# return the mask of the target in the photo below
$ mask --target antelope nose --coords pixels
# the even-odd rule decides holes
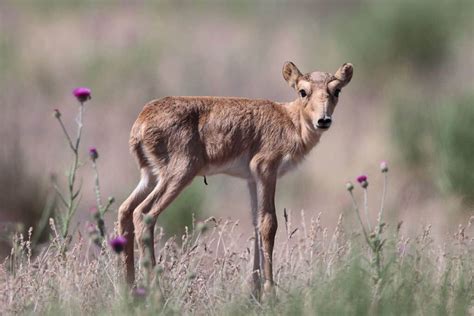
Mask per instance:
[[[324,129],[325,128],[329,128],[331,125],[332,121],[331,117],[327,116],[326,116],[322,118],[320,118],[317,122],[319,127]]]

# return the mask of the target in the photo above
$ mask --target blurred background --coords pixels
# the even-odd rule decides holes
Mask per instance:
[[[116,217],[116,210],[137,183],[139,176],[135,162],[128,150],[128,135],[135,118],[147,101],[169,95],[206,95],[237,96],[287,101],[296,98],[296,93],[288,87],[281,75],[282,64],[292,60],[302,72],[321,71],[334,72],[343,62],[353,62],[354,80],[343,90],[335,116],[335,124],[299,168],[279,181],[276,203],[281,224],[283,208],[291,210],[295,220],[299,222],[300,210],[305,210],[307,219],[320,213],[323,225],[333,227],[339,215],[345,213],[349,224],[354,219],[345,182],[365,173],[369,178],[371,218],[376,219],[383,184],[378,164],[384,159],[390,164],[387,214],[390,224],[403,220],[408,230],[431,224],[441,237],[474,214],[474,2],[469,0],[436,1],[428,0],[410,0],[283,1],[230,1],[225,6],[219,1],[187,1],[160,2],[156,1],[2,0],[0,6],[0,215],[3,256],[8,252],[10,232],[36,226],[52,195],[51,178],[55,176],[62,185],[72,157],[52,111],[59,108],[67,127],[74,130],[77,104],[71,93],[73,87],[86,86],[92,88],[92,100],[86,104],[85,127],[81,156],[82,200],[75,220],[81,224],[90,219],[89,208],[94,205],[93,172],[86,153],[89,146],[96,146],[100,155],[98,162],[103,196],[115,196],[117,201],[107,219],[110,228]],[[192,214],[199,220],[212,215],[241,221],[242,230],[252,232],[246,182],[225,176],[208,177],[208,187],[198,177],[158,221],[170,235],[178,233],[191,222]],[[362,197],[360,188],[356,188],[357,199]]]

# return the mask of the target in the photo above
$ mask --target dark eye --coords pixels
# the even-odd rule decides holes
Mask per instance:
[[[302,89],[298,91],[300,92],[299,93],[302,98],[305,98],[307,95],[306,91]]]
[[[336,89],[334,92],[334,96],[337,97],[339,97],[339,95],[341,91],[340,89]]]

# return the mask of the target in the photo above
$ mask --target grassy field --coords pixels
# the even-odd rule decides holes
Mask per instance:
[[[281,315],[466,315],[474,314],[474,216],[450,236],[445,236],[443,243],[435,242],[429,224],[416,234],[407,236],[402,223],[386,224],[383,219],[383,198],[378,221],[372,225],[364,215],[367,205],[368,187],[348,184],[347,188],[354,202],[353,210],[340,215],[336,228],[332,231],[323,226],[320,215],[307,219],[303,210],[300,214],[286,213],[280,221],[280,229],[287,233],[277,238],[274,258],[276,293],[258,300],[251,295],[250,285],[252,268],[253,240],[242,233],[238,222],[210,217],[203,221],[194,221],[184,235],[166,239],[163,228],[157,227],[155,242],[158,246],[158,260],[156,268],[142,263],[135,289],[129,290],[120,269],[121,257],[108,244],[106,239],[97,238],[98,226],[88,223],[89,236],[78,233],[72,241],[63,237],[52,218],[49,222],[52,234],[50,242],[34,255],[32,248],[32,230],[26,236],[19,234],[14,237],[11,254],[0,267],[0,314],[103,315],[153,315],[157,314],[240,315],[258,314]],[[364,203],[360,211],[356,198],[363,195]]]

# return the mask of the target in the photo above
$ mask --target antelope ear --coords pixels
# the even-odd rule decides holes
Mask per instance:
[[[335,77],[342,83],[342,87],[346,86],[351,80],[351,79],[353,75],[353,65],[350,63],[344,63],[337,71],[335,74]]]
[[[298,80],[300,76],[302,76],[301,72],[298,69],[292,62],[287,61],[283,66],[282,73],[284,78],[287,82],[290,87],[295,88]]]

